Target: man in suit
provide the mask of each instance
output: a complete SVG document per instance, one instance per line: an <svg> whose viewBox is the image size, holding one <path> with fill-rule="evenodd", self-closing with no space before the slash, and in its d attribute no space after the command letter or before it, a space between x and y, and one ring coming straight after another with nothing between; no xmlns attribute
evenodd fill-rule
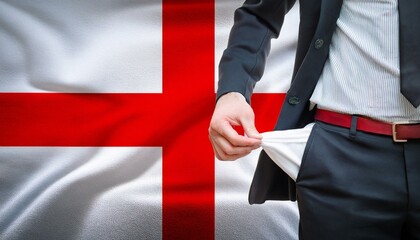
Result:
<svg viewBox="0 0 420 240"><path fill-rule="evenodd" d="M299 235L301 239L420 239L420 126L418 122L420 118L420 17L420 1L411 0L300 0L300 19L298 43L292 80L276 126L277 130L300 128L311 122L315 123L306 147L296 182L293 181L262 152L256 169L249 196L249 203L262 203L268 200L298 200L300 215L300 228ZM235 13L235 20L227 47L220 62L220 75L216 107L210 124L209 135L217 158L223 160L234 160L246 155L260 146L262 137L254 126L254 114L249 104L253 88L263 74L266 58L269 53L271 39L278 36L283 22L284 16L294 4L294 0L247 0ZM244 127L245 136L238 135L232 126Z"/></svg>

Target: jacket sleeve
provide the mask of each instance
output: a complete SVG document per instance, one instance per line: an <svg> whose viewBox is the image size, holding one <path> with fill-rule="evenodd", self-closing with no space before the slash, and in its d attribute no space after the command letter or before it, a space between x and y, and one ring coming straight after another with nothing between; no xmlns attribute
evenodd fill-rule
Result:
<svg viewBox="0 0 420 240"><path fill-rule="evenodd" d="M219 66L219 78L217 94L217 99L224 94L230 92L238 92L244 95L249 103L255 85L261 78L264 71L266 59L269 53L271 45L270 40L278 37L283 23L285 14L291 9L296 0L246 0L244 4L235 11L234 22L229 38L228 45L222 56Z"/></svg>

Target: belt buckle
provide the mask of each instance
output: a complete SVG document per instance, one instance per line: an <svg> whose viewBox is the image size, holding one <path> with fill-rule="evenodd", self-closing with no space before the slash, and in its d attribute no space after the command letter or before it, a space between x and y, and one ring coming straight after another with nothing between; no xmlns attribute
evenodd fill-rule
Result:
<svg viewBox="0 0 420 240"><path fill-rule="evenodd" d="M393 141L396 142L406 142L409 140L405 139L398 139L396 135L397 135L397 126L400 125L407 125L416 124L420 123L420 121L410 120L412 121L408 120L410 121L400 121L392 123L392 133Z"/></svg>

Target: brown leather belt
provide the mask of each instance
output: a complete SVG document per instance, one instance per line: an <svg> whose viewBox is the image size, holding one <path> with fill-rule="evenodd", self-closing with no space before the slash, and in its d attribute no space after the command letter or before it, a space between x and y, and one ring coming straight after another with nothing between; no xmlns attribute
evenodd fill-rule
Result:
<svg viewBox="0 0 420 240"><path fill-rule="evenodd" d="M420 121L410 121L398 122L392 123L375 120L365 117L361 116L357 116L357 124L356 129L362 131L370 133L392 136L395 142L407 142L407 140L420 139ZM352 119L352 115L344 114L320 109L316 109L315 119L319 121L338 126L347 128L351 128Z"/></svg>

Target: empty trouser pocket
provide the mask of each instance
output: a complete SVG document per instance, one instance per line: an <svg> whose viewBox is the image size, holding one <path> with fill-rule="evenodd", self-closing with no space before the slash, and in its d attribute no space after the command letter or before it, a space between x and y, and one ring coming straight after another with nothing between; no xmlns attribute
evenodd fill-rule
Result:
<svg viewBox="0 0 420 240"><path fill-rule="evenodd" d="M295 181L300 168L301 163L303 154L310 134L312 130L314 123L311 123L304 127L305 128L286 130L282 130L267 132L262 133L263 137L262 142L262 147L269 157L287 174Z"/></svg>

